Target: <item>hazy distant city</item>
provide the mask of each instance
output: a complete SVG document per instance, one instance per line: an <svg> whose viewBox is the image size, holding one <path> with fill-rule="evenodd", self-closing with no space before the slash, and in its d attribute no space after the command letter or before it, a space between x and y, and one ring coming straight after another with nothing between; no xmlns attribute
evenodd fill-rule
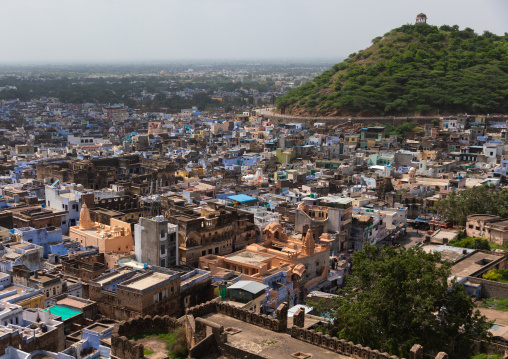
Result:
<svg viewBox="0 0 508 359"><path fill-rule="evenodd" d="M502 0L427 1L417 5L398 1L341 3L330 0L257 2L228 0L121 2L22 0L3 4L4 18L0 24L5 37L0 58L0 359L283 359L353 358L358 359L508 359L508 51L507 4Z"/></svg>

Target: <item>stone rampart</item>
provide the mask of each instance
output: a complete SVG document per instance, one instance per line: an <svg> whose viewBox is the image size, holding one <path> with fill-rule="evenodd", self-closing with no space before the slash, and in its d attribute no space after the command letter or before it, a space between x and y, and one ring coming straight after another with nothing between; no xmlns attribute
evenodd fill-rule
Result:
<svg viewBox="0 0 508 359"><path fill-rule="evenodd" d="M305 329L295 326L291 327L291 337L329 350L337 353L359 359L399 359L398 356L393 355L373 349L341 339L309 329ZM409 359L423 359L423 347L419 345L414 345L410 352ZM446 359L448 358L447 354L441 352L434 358L439 359Z"/></svg>
<svg viewBox="0 0 508 359"><path fill-rule="evenodd" d="M147 316L143 317L139 317L120 322L119 324L115 325L111 338L111 355L115 357L129 359L140 359L144 357L144 346L128 339L128 337L141 334L150 334L163 333L171 331L182 326L180 322L175 318L167 316L159 317L161 316Z"/></svg>
<svg viewBox="0 0 508 359"><path fill-rule="evenodd" d="M277 319L266 315L257 313L230 305L225 302L216 302L216 312L225 315L229 316L247 323L255 325L270 330L278 332L287 332L287 303L281 304L277 310Z"/></svg>
<svg viewBox="0 0 508 359"><path fill-rule="evenodd" d="M195 319L195 333L196 345L204 341L213 341L206 335L205 326L211 327L215 342L224 354L226 345L232 351L233 357L238 357L233 354L235 350L227 345L227 336L222 326L198 317L204 316L210 313L219 313L262 328L278 332L287 332L287 326L288 304L283 302L277 309L276 314L276 318L239 308L224 302L214 300L191 308L187 308L187 316L192 315ZM309 329L302 328L295 325L291 328L290 333L291 337L328 350L357 359L399 359L399 357L357 344ZM419 345L414 345L410 353L409 359L423 359L423 348ZM446 359L449 357L444 353L440 353L434 358L439 359ZM242 350L237 353L239 358L248 353Z"/></svg>

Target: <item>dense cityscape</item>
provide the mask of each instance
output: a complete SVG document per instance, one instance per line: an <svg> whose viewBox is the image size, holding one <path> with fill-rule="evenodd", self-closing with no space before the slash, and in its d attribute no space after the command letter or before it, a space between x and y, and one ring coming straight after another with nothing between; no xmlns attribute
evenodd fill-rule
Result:
<svg viewBox="0 0 508 359"><path fill-rule="evenodd" d="M489 359L508 358L508 115L504 113L508 90L508 35L476 34L470 28L428 25L426 15L420 12L415 21L373 40L372 47L349 56L345 61L226 61L153 62L144 64L0 65L0 359L190 358L245 359L291 358L432 359L458 358ZM432 78L446 77L446 81L424 88Z"/></svg>

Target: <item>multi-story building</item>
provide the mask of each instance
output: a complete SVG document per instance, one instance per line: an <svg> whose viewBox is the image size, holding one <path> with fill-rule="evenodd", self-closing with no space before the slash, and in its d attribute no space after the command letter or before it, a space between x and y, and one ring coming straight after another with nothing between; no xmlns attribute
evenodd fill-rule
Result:
<svg viewBox="0 0 508 359"><path fill-rule="evenodd" d="M248 245L256 241L257 231L254 221L254 215L251 213L243 212L233 208L227 207L220 203L211 201L206 205L192 210L192 209L174 205L170 206L165 212L165 217L172 223L178 225L179 263L197 267L200 257L208 254L225 255L244 248Z"/></svg>
<svg viewBox="0 0 508 359"><path fill-rule="evenodd" d="M110 221L111 225L109 226L99 223L91 221L90 212L86 204L82 205L79 225L70 228L69 233L71 240L78 242L83 248L91 246L96 247L103 253L113 252L120 253L129 253L133 248L134 243L130 224L113 218Z"/></svg>
<svg viewBox="0 0 508 359"><path fill-rule="evenodd" d="M65 291L67 291L67 283L64 284L59 276L54 275L37 270L32 272L23 268L23 266L15 266L12 271L13 281L16 284L40 290L41 292L45 294L45 307L48 306L50 298L60 295Z"/></svg>
<svg viewBox="0 0 508 359"><path fill-rule="evenodd" d="M139 316L152 315L159 315L163 313L174 317L182 314L179 303L180 297L180 274L168 269L155 267L140 273L129 268L124 267L101 276L89 283L89 293L90 299L98 303L98 309L101 314L120 320L125 320Z"/></svg>
<svg viewBox="0 0 508 359"><path fill-rule="evenodd" d="M497 216L484 214L475 214L467 217L466 230L467 237L480 237L488 239L491 242L502 246L508 243L508 219Z"/></svg>
<svg viewBox="0 0 508 359"><path fill-rule="evenodd" d="M61 227L65 234L70 226L75 226L79 219L82 203L93 204L94 196L93 192L87 192L80 186L73 185L67 186L61 185L63 186L46 186L45 191L46 207L53 208L59 210L63 210L67 212L62 218L62 223Z"/></svg>
<svg viewBox="0 0 508 359"><path fill-rule="evenodd" d="M307 293L328 278L330 248L329 244L316 244L318 239L313 231L309 229L306 235L301 239L288 238L279 223L272 223L265 228L266 240L260 244L252 244L245 249L225 256L209 255L200 258L200 268L210 270L212 274L225 269L240 273L243 280L253 280L271 287L266 296L266 300L262 303L265 309L274 308L282 302L287 301L292 304L304 298Z"/></svg>
<svg viewBox="0 0 508 359"><path fill-rule="evenodd" d="M136 260L140 262L161 267L167 267L179 264L178 255L178 226L170 223L162 216L157 216L152 218L142 217L139 220L139 224L134 225L134 237Z"/></svg>
<svg viewBox="0 0 508 359"><path fill-rule="evenodd" d="M63 220L66 216L68 212L64 210L49 208L45 208L42 206L31 206L27 207L22 207L10 209L12 213L13 223L14 228L32 227L36 228L57 227L61 227L62 225L66 225L67 222Z"/></svg>
<svg viewBox="0 0 508 359"><path fill-rule="evenodd" d="M309 228L313 228L319 237L323 233L336 234L337 243L330 243L333 254L336 254L343 250L348 249L347 242L349 239L349 230L352 218L352 199L330 196L328 197L321 197L315 200L321 205L309 205L302 202L297 206L295 217L295 231L303 233Z"/></svg>

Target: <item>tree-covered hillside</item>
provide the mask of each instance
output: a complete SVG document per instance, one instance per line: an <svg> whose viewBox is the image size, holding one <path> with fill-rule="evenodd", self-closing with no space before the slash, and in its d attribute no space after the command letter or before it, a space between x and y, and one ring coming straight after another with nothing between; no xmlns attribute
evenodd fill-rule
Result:
<svg viewBox="0 0 508 359"><path fill-rule="evenodd" d="M438 27L425 24L405 25L373 40L373 45L365 50L350 55L348 59L334 66L310 82L278 98L276 104L279 111L286 114L331 116L354 115L387 115L464 113L477 114L508 113L508 33L499 36L486 31L480 36L469 28L460 31L458 26L445 26Z"/></svg>

